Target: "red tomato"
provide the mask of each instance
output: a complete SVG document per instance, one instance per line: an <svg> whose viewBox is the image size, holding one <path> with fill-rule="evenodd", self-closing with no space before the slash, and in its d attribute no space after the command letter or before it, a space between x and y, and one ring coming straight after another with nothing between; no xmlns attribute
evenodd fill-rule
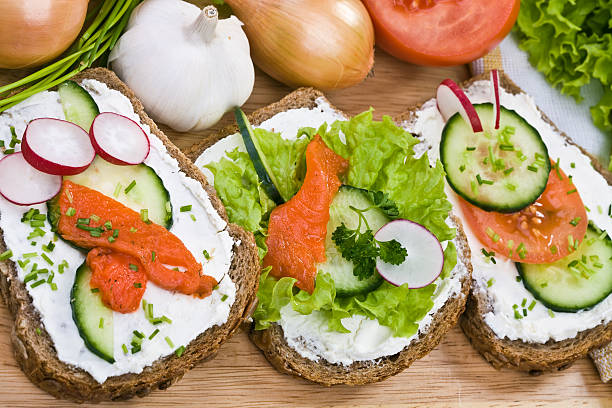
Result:
<svg viewBox="0 0 612 408"><path fill-rule="evenodd" d="M465 64L481 57L496 46L509 32L517 19L520 6L520 0L363 0L372 18L376 32L376 45L397 58L410 62L423 65L454 65Z"/></svg>
<svg viewBox="0 0 612 408"><path fill-rule="evenodd" d="M515 261L525 263L551 263L566 256L574 249L569 247L570 241L582 241L586 233L588 222L586 211L581 199L570 179L560 169L558 174L553 165L545 191L535 203L518 212L506 214L485 211L461 199L460 201L465 220L479 240L491 251L507 256ZM519 247L522 242L525 251L519 251ZM511 252L509 246L513 246Z"/></svg>

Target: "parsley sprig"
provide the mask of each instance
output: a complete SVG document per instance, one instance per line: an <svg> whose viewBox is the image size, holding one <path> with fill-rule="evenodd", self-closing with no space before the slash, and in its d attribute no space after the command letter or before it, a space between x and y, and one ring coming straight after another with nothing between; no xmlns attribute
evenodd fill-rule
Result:
<svg viewBox="0 0 612 408"><path fill-rule="evenodd" d="M376 240L364 214L372 208L378 208L389 216L392 212L396 218L399 212L395 204L384 194L380 192L369 192L369 196L374 204L366 209L358 209L352 206L348 207L359 216L359 222L357 228L353 230L348 228L343 222L332 234L332 239L340 251L344 258L354 263L353 274L360 280L366 280L374 274L376 265L376 258L379 258L385 262L395 265L401 264L405 259L407 255L406 249L396 240L386 241L380 241ZM361 232L362 223L366 225L366 230Z"/></svg>

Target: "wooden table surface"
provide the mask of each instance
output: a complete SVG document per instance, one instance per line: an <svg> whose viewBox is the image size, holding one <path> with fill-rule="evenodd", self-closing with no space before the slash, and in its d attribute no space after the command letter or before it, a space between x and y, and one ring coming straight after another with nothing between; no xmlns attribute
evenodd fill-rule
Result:
<svg viewBox="0 0 612 408"><path fill-rule="evenodd" d="M603 385L590 359L582 359L565 371L534 377L508 370L498 371L489 366L470 345L460 329L456 326L433 352L402 373L381 383L358 387L341 386L325 388L276 372L248 339L246 333L240 332L224 345L215 360L198 366L168 390L153 392L149 397L115 404L149 406L194 405L256 407L271 406L341 406L345 407L390 406L534 407L549 406L612 407L612 384ZM373 106L377 117L387 114L396 115L411 105L432 97L439 82L446 77L464 81L470 74L465 66L442 68L419 67L400 62L377 50L374 75L356 87L327 93L334 105L350 114L356 114ZM12 320L5 306L0 306L0 406L65 406L70 404L53 398L30 383L15 362L9 336ZM278 100L291 90L257 70L255 89L244 109L248 112ZM203 135L232 122L232 116L227 114L216 128L200 133L177 133L162 127L176 144L183 149L199 141ZM23 73L0 71L0 86Z"/></svg>

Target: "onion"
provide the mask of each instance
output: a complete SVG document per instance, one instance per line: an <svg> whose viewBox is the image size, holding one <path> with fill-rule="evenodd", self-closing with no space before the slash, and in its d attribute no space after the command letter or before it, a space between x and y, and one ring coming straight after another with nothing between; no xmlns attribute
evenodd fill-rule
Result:
<svg viewBox="0 0 612 408"><path fill-rule="evenodd" d="M362 81L371 69L373 62L374 31L372 23L366 9L359 0L226 0L238 18L245 24L245 28L251 47L253 59L257 66L274 78L292 87L311 86L324 90L349 87Z"/></svg>
<svg viewBox="0 0 612 408"><path fill-rule="evenodd" d="M79 33L84 22L87 10L88 0L2 0L0 4L0 68L24 68L40 65L56 57L69 47Z"/></svg>

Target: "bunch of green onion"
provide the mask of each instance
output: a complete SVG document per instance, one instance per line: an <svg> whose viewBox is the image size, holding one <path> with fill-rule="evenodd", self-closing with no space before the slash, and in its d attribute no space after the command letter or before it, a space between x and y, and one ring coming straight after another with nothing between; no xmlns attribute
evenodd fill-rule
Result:
<svg viewBox="0 0 612 408"><path fill-rule="evenodd" d="M127 24L132 11L143 0L102 0L87 13L86 22L92 21L87 28L68 50L65 57L33 73L22 79L7 85L0 87L0 112L8 109L35 94L49 89L69 79L84 70L92 66L97 60L114 47Z"/></svg>

